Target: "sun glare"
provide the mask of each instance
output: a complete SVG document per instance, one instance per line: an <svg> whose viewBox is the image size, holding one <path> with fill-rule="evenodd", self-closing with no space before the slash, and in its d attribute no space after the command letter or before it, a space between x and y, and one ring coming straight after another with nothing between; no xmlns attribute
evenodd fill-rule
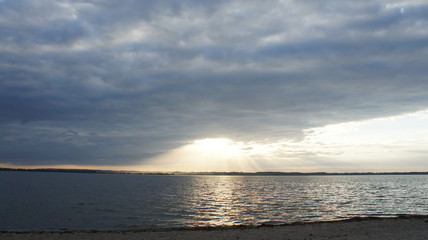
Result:
<svg viewBox="0 0 428 240"><path fill-rule="evenodd" d="M233 142L232 140L223 138L208 138L204 139L192 141L194 142L188 147L196 151L207 152L216 152L220 151L223 152L227 151L230 153L235 153L239 152L239 144Z"/></svg>
<svg viewBox="0 0 428 240"><path fill-rule="evenodd" d="M185 172L196 171L341 171L345 170L357 171L399 170L405 168L401 165L404 161L423 167L425 163L424 153L426 153L428 137L428 110L385 118L374 119L365 121L343 123L304 130L305 138L299 142L285 139L274 142L241 142L226 138L208 138L193 140L182 146L155 158L148 162L144 161L143 169L147 171L181 171Z"/></svg>
<svg viewBox="0 0 428 240"><path fill-rule="evenodd" d="M197 139L185 145L160 156L153 158L144 168L149 171L182 171L186 172L193 171L255 171L259 169L254 159L250 156L253 148L247 144L242 142L238 142L225 138L206 138L204 139Z"/></svg>

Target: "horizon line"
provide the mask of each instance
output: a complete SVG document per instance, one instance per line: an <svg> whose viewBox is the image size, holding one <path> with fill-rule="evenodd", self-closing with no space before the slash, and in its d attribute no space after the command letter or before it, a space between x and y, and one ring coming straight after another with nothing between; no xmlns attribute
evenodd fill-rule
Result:
<svg viewBox="0 0 428 240"><path fill-rule="evenodd" d="M0 171L18 171L41 172L48 172L91 173L103 173L126 174L135 174L158 175L394 175L417 174L427 174L428 176L428 171L365 171L343 172L331 172L317 171L313 172L279 171L255 171L251 172L247 171L147 171L125 170L114 170L92 169L80 169L58 168L10 168L0 167Z"/></svg>

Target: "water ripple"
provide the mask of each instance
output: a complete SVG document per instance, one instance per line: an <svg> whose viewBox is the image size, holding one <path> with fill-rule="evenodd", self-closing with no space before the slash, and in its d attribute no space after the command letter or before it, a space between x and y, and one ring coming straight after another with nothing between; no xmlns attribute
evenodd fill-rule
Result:
<svg viewBox="0 0 428 240"><path fill-rule="evenodd" d="M428 176L302 176L298 177L282 176L251 177L233 176L154 176L132 175L84 174L28 173L0 173L0 196L0 230L39 229L114 229L168 227L209 226L249 224L276 224L303 221L333 220L361 216L394 216L402 214L428 214ZM1 182L7 182L13 186L2 187ZM14 181L2 181L11 177ZM23 184L27 191L22 191Z"/></svg>

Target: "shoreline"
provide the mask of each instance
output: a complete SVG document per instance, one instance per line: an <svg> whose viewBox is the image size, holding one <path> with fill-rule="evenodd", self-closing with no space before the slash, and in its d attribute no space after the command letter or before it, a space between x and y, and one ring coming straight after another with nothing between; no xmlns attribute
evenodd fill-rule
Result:
<svg viewBox="0 0 428 240"><path fill-rule="evenodd" d="M79 232L83 233L114 232L158 232L181 231L211 231L222 230L237 229L241 230L252 229L257 229L267 227L281 227L301 225L322 224L328 223L329 224L335 223L350 222L370 221L377 220L385 220L390 219L394 220L407 219L426 219L428 222L428 215L419 215L405 214L401 214L396 216L387 216L383 217L379 216L367 216L347 218L335 220L309 221L300 221L287 223L275 224L268 224L246 225L245 224L239 225L210 226L191 226L187 227L145 228L114 229L68 229L46 230L0 230L0 234L5 233L36 233L40 234L45 233L68 233L72 232L74 233Z"/></svg>
<svg viewBox="0 0 428 240"><path fill-rule="evenodd" d="M395 217L357 217L349 219L329 221L311 222L299 222L276 225L248 225L205 227L160 228L142 229L110 230L78 230L34 231L0 231L0 239L5 240L40 239L65 239L69 240L80 239L117 239L121 240L130 239L428 239L428 215L402 215Z"/></svg>
<svg viewBox="0 0 428 240"><path fill-rule="evenodd" d="M0 172L27 172L50 173L74 173L97 174L122 174L163 176L167 175L172 176L356 176L379 175L428 175L428 171L410 171L400 172L396 171L384 172L313 172L285 172L281 171L253 172L239 172L235 171L229 172L203 171L181 172L183 171L168 171L164 172L160 171L140 171L118 170L89 169L80 169L58 168L19 168L1 167L0 165Z"/></svg>

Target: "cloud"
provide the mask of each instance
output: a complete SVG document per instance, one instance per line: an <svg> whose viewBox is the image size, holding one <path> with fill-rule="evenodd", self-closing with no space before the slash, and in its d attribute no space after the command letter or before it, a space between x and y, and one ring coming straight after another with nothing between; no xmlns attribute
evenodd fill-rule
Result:
<svg viewBox="0 0 428 240"><path fill-rule="evenodd" d="M321 4L316 1L141 1L49 1L4 0L0 4L0 150L1 162L12 162L22 164L51 164L56 162L71 164L131 164L188 143L195 139L222 137L243 141L250 141L303 138L302 130L331 124L389 116L426 109L428 105L426 74L428 42L427 21L428 5L422 2L390 1L361 2L337 1Z"/></svg>

